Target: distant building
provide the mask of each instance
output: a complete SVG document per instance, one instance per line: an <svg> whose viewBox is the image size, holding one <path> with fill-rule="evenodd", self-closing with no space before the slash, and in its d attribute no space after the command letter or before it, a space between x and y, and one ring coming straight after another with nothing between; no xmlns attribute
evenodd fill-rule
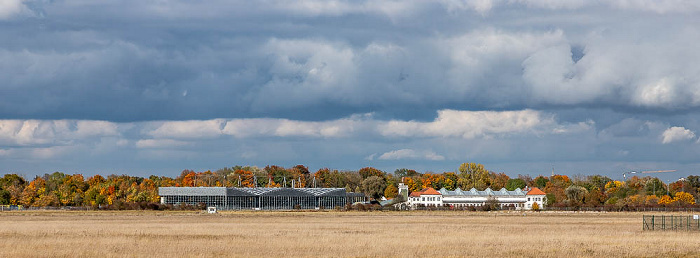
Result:
<svg viewBox="0 0 700 258"><path fill-rule="evenodd" d="M488 188L483 191L479 191L474 188L468 191L464 191L458 188L453 191L450 191L443 188L438 191L432 188L427 188L420 191L412 192L409 196L407 203L410 208L425 207L442 207L446 206L453 207L467 207L472 206L479 207L487 204L490 198L495 200L501 208L513 208L517 210L531 210L534 203L538 204L540 208L544 208L546 201L546 194L537 188L532 188L523 190L519 188L513 191L509 191L504 188L498 191L494 191Z"/></svg>
<svg viewBox="0 0 700 258"><path fill-rule="evenodd" d="M403 183L399 183L398 186L398 196L399 196L405 201L407 201L408 200L409 192L408 186Z"/></svg>
<svg viewBox="0 0 700 258"><path fill-rule="evenodd" d="M539 208L543 209L546 202L546 193L542 191L538 188L532 188L527 192L526 197L527 195L527 200L525 204L525 209L527 210L531 210L534 203L537 203Z"/></svg>
<svg viewBox="0 0 700 258"><path fill-rule="evenodd" d="M349 203L360 202L366 201L364 194L358 193L346 193L345 188L237 188L215 187L159 187L159 194L161 198L161 203L165 204L182 205L182 204L193 205L203 204L209 207L215 207L219 210L240 210L244 209L267 210L312 209L342 207Z"/></svg>

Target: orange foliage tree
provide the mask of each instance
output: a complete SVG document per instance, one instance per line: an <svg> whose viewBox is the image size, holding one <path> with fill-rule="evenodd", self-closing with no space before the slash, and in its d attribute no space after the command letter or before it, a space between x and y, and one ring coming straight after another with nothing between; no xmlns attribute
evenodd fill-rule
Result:
<svg viewBox="0 0 700 258"><path fill-rule="evenodd" d="M677 192L674 197L673 202L682 205L691 205L695 204L695 199L691 194L684 192Z"/></svg>
<svg viewBox="0 0 700 258"><path fill-rule="evenodd" d="M666 195L664 195L658 200L658 204L663 205L668 205L672 203L673 201L673 200L670 196Z"/></svg>

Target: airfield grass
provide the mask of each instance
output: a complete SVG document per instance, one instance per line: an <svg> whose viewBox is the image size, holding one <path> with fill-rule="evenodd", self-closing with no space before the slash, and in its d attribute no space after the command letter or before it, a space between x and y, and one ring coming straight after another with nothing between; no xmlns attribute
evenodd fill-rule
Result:
<svg viewBox="0 0 700 258"><path fill-rule="evenodd" d="M551 257L700 257L700 232L658 232L641 231L641 213L582 213L460 212L454 211L370 212L224 212L217 214L206 214L202 212L110 211L79 212L75 211L26 211L22 212L0 212L0 257L179 257L183 256L274 257L342 256L347 257Z"/></svg>

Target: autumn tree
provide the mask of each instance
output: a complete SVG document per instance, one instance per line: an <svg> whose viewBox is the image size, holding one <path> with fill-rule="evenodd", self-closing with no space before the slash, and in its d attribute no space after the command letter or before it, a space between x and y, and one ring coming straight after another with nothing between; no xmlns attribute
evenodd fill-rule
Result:
<svg viewBox="0 0 700 258"><path fill-rule="evenodd" d="M658 200L658 204L661 205L670 205L673 201L673 200L670 196L666 195L664 195Z"/></svg>
<svg viewBox="0 0 700 258"><path fill-rule="evenodd" d="M534 185L534 181L533 178L529 175L518 174L518 179L523 180L524 183L525 181L525 186L532 186ZM524 188L524 186L520 188Z"/></svg>
<svg viewBox="0 0 700 258"><path fill-rule="evenodd" d="M384 195L387 198L395 198L398 194L398 188L392 184L390 184L385 188Z"/></svg>
<svg viewBox="0 0 700 258"><path fill-rule="evenodd" d="M691 194L684 192L677 192L674 197L673 202L678 204L681 205L691 205L695 204L695 199Z"/></svg>
<svg viewBox="0 0 700 258"><path fill-rule="evenodd" d="M492 189L499 190L506 187L507 184L510 179L511 178L504 173L498 173L490 172L489 175L490 182L490 186Z"/></svg>
<svg viewBox="0 0 700 258"><path fill-rule="evenodd" d="M489 173L482 164L472 163L464 163L459 166L460 177L465 180L460 180L460 188L467 189L476 188L480 190L483 190L491 185Z"/></svg>
<svg viewBox="0 0 700 258"><path fill-rule="evenodd" d="M656 206L659 202L659 198L655 195L647 195L645 199L645 205L648 206Z"/></svg>
<svg viewBox="0 0 700 258"><path fill-rule="evenodd" d="M444 182L443 187L451 191L456 189L458 184L459 176L453 172L447 172L445 173L444 174Z"/></svg>
<svg viewBox="0 0 700 258"><path fill-rule="evenodd" d="M347 179L345 175L337 170L334 170L327 174L323 180L323 183L324 187L336 187L338 188L346 186L350 187L350 186Z"/></svg>
<svg viewBox="0 0 700 258"><path fill-rule="evenodd" d="M256 187L256 181L255 183L253 172L245 170L238 170L234 172L234 176L237 176L241 187L248 187L246 188Z"/></svg>
<svg viewBox="0 0 700 258"><path fill-rule="evenodd" d="M577 205L581 203L588 192L585 187L574 185L573 185L566 188L565 193L568 199L572 205Z"/></svg>
<svg viewBox="0 0 700 258"><path fill-rule="evenodd" d="M551 196L555 198L550 198L549 194L548 197L547 195L548 200L553 202L562 203L568 198L565 193L565 189L571 185L571 181L568 176L562 175L555 175L550 177L543 190L547 193L553 195ZM554 203L548 203L549 206Z"/></svg>
<svg viewBox="0 0 700 258"><path fill-rule="evenodd" d="M587 177L587 181L591 184L591 190L593 187L597 187L599 189L605 189L606 184L611 181L613 180L608 177L599 175L593 175Z"/></svg>
<svg viewBox="0 0 700 258"><path fill-rule="evenodd" d="M326 180L328 179L331 172L329 168L321 168L313 175L316 181L316 184L320 186L327 187L325 183Z"/></svg>
<svg viewBox="0 0 700 258"><path fill-rule="evenodd" d="M422 180L421 182L420 178L405 178L404 180L404 184L406 184L411 192L420 191L422 188Z"/></svg>
<svg viewBox="0 0 700 258"><path fill-rule="evenodd" d="M293 172L282 167L273 165L271 166L267 165L263 170L267 174L268 178L272 178L274 182L284 187L290 187L293 179L295 181L295 176Z"/></svg>
<svg viewBox="0 0 700 258"><path fill-rule="evenodd" d="M679 192L683 191L684 186L684 182L682 181L678 181L671 183L668 185L669 191L672 194L676 194L674 193Z"/></svg>
<svg viewBox="0 0 700 258"><path fill-rule="evenodd" d="M0 180L0 185L3 189L3 193L0 193L4 200L0 200L1 201L7 204L14 205L18 205L20 201L26 182L25 179L16 174L5 174Z"/></svg>
<svg viewBox="0 0 700 258"><path fill-rule="evenodd" d="M436 189L440 189L442 187L442 183L444 183L444 176L443 176L439 174L428 173L424 173L426 174L422 174L420 178L422 183L421 188L426 188L431 187Z"/></svg>
<svg viewBox="0 0 700 258"><path fill-rule="evenodd" d="M596 186L593 187L593 188L589 190L587 195L584 198L586 206L591 207L595 207L599 206L605 202L605 198L604 194L601 189Z"/></svg>
<svg viewBox="0 0 700 258"><path fill-rule="evenodd" d="M365 179L372 176L384 177L384 172L378 169L371 167L366 167L359 170L359 173L363 180L364 179Z"/></svg>
<svg viewBox="0 0 700 258"><path fill-rule="evenodd" d="M310 173L307 167L302 165L296 165L290 169L294 178L296 181L298 186L296 187L311 187L312 181L313 181L311 177Z"/></svg>

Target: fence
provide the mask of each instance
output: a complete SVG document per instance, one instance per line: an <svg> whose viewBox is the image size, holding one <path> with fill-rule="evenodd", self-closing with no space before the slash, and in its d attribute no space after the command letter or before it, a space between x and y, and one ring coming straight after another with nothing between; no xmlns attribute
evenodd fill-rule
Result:
<svg viewBox="0 0 700 258"><path fill-rule="evenodd" d="M92 208L93 207L79 206L71 206L51 207L53 206L45 207L30 207L19 205L0 205L0 211L11 211L32 210L91 210Z"/></svg>
<svg viewBox="0 0 700 258"><path fill-rule="evenodd" d="M700 217L697 215L682 216L666 215L643 215L643 230L663 230L686 231L700 231Z"/></svg>
<svg viewBox="0 0 700 258"><path fill-rule="evenodd" d="M559 211L595 211L620 212L624 211L635 212L695 212L700 213L700 207L624 207L626 206L620 207L611 205L609 206L587 207L557 207L547 206L542 210Z"/></svg>

